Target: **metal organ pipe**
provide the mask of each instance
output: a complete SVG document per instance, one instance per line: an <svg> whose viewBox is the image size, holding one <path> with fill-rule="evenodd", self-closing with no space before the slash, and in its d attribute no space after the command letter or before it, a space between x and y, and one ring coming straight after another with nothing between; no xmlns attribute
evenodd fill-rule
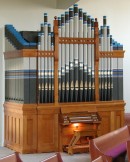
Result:
<svg viewBox="0 0 130 162"><path fill-rule="evenodd" d="M17 102L28 103L36 103L38 98L38 103L54 103L56 95L56 102L89 102L97 100L103 101L118 100L123 100L123 51L121 53L121 57L117 54L119 54L117 50L123 50L123 47L121 44L115 41L110 33L110 28L107 24L107 17L103 15L103 24L100 28L99 33L99 51L97 50L97 46L93 44L97 41L97 45L98 43L96 35L98 29L94 27L95 21L94 23L94 19L75 4L75 5L59 17L58 16L58 20L54 21L55 25L58 23L58 26L53 26L58 28L58 35L54 30L54 34L51 30L51 26L48 22L48 14L44 12L44 22L41 24L39 33L37 32L34 34L38 34L38 44L36 41L28 43L15 28L11 25L5 25L6 46L5 46L7 50L29 48L33 47L33 50L37 46L38 54L38 58L31 57L21 58L16 58L17 62L20 61L19 65L14 66L15 62L10 59L6 60L6 64L5 81L6 87L5 92L6 100L13 100ZM55 71L54 67L58 68L58 71ZM54 86L59 89L58 90L54 89ZM14 92L12 87L16 87ZM98 68L98 72L94 70ZM58 84L56 81L58 76ZM38 89L38 95L36 90L34 89ZM36 82L38 83L38 87L36 88L37 85ZM99 82L99 89L97 88ZM55 41L58 45L54 44ZM55 78L53 77L55 72ZM98 91L100 93L97 95Z"/></svg>
<svg viewBox="0 0 130 162"><path fill-rule="evenodd" d="M80 44L74 43L65 43L61 42L63 43L59 43L58 70L58 92L59 102L87 102L95 100L95 65L94 63L95 61L94 44L88 43L78 43ZM75 5L59 17L58 18L58 34L59 38L71 38L69 39L76 38L90 38L94 39L94 19L80 8L79 9L77 3ZM118 75L118 66L122 70L122 62L112 58L106 57L101 57L99 60L99 100L104 101L112 100L114 95L114 91L113 86L115 86L115 83L117 80L116 76ZM42 57L38 58L39 66L38 64L39 70L39 97L41 103L50 103L54 102L54 57ZM41 26L41 31L38 37L38 50L53 51L54 49L54 35L51 31L51 25L47 22L48 16L46 12L44 15L44 22ZM107 24L107 17L103 15L103 26L101 26L99 34L99 50L104 52L108 52L113 51L113 40L110 34L110 28ZM115 71L112 69L117 69Z"/></svg>

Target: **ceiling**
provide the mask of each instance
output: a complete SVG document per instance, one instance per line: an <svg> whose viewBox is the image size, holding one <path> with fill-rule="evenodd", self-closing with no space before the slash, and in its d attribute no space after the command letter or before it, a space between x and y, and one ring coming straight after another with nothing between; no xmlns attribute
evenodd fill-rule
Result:
<svg viewBox="0 0 130 162"><path fill-rule="evenodd" d="M79 1L80 0L57 0L57 9L67 9L68 8Z"/></svg>

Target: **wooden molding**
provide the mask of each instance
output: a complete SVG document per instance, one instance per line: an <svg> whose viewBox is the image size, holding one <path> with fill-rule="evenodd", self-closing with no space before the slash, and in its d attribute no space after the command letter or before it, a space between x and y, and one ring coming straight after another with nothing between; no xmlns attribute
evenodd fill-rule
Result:
<svg viewBox="0 0 130 162"><path fill-rule="evenodd" d="M120 50L114 50L112 51L101 51L99 52L100 58L107 58L105 57L110 58L124 58L124 52L126 51Z"/></svg>

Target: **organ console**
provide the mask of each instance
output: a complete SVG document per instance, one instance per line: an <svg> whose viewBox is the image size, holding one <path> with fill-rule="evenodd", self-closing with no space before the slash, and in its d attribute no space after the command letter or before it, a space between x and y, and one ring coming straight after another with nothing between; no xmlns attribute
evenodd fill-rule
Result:
<svg viewBox="0 0 130 162"><path fill-rule="evenodd" d="M82 111L82 109L78 112L63 113L65 112L63 111L61 112L60 117L60 122L62 126L62 130L63 129L64 129L63 127L69 125L74 125L73 131L73 135L68 145L63 145L63 150L69 153L70 154L82 152L86 152L89 151L89 138L93 138L98 136L97 135L98 127L101 122L101 118L97 112L96 113L96 109L94 112L84 111ZM78 141L85 137L84 143Z"/></svg>
<svg viewBox="0 0 130 162"><path fill-rule="evenodd" d="M6 146L19 152L26 153L43 152L62 151L64 150L71 154L78 152L82 152L88 150L88 139L107 133L124 125L124 109L125 103L123 100L123 61L124 53L122 45L114 40L110 33L110 27L107 26L106 17L103 17L103 25L99 30L97 19L94 19L75 4L73 8L61 15L61 17L55 18L54 23L53 30L51 30L51 26L48 22L48 14L44 13L44 23L41 24L39 31L35 32L30 31L22 32L17 31L13 25L5 25L5 51L4 55L5 59L5 101L4 105L5 121L5 146ZM78 123L78 127L74 125Z"/></svg>

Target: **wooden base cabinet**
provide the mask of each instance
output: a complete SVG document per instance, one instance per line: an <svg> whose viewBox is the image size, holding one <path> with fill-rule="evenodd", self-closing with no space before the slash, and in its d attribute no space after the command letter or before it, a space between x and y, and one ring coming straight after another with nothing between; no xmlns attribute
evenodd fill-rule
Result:
<svg viewBox="0 0 130 162"><path fill-rule="evenodd" d="M4 145L9 148L19 152L24 153L51 152L62 151L63 145L69 143L73 134L73 130L70 130L72 126L65 127L61 126L59 119L59 115L61 114L61 108L65 108L70 111L75 107L75 111L77 109L81 111L86 108L86 111L90 111L92 109L96 109L99 114L101 118L101 124L99 125L98 136L102 135L123 126L124 124L124 108L125 104L123 100L114 102L101 102L88 104L84 103L72 104L53 105L48 105L24 104L20 104L8 102L5 102L4 106L5 120L5 138Z"/></svg>
<svg viewBox="0 0 130 162"><path fill-rule="evenodd" d="M58 138L59 134L58 129L59 129L58 124L58 120L59 108L53 107L33 105L31 104L18 104L8 102L4 104L5 124L5 136L4 145L9 148L19 152L22 153L28 153L45 152L49 152L58 151Z"/></svg>
<svg viewBox="0 0 130 162"><path fill-rule="evenodd" d="M115 101L117 102L105 103L105 101L103 105L103 103L98 105L97 108L98 106L98 111L100 116L102 120L100 126L99 125L99 130L98 134L99 136L105 134L121 127L124 126L124 117L125 105L124 101Z"/></svg>
<svg viewBox="0 0 130 162"><path fill-rule="evenodd" d="M23 153L33 153L37 152L37 116L36 105L31 104L25 105L22 104L10 103L9 102L4 104L4 108L5 132L5 138L4 145L9 148L17 151Z"/></svg>
<svg viewBox="0 0 130 162"><path fill-rule="evenodd" d="M51 107L45 106L38 106L38 110L37 108L38 114L38 141L37 152L47 152L58 151L58 138L59 134L57 133L59 133L58 120L59 109L57 107L51 106L53 107L49 106Z"/></svg>

